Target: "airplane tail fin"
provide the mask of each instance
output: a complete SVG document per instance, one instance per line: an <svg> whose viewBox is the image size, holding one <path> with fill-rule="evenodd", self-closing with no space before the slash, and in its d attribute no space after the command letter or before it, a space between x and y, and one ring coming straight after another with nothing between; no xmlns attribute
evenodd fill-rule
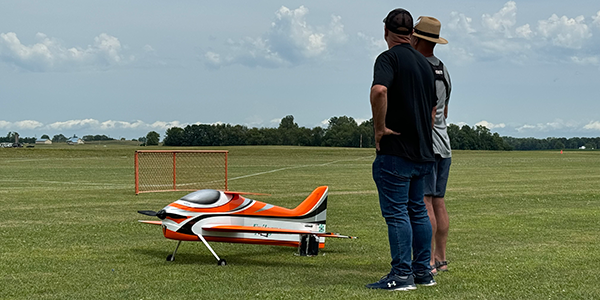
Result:
<svg viewBox="0 0 600 300"><path fill-rule="evenodd" d="M306 199L293 210L294 215L304 217L307 222L313 223L326 224L326 216L328 193L328 186L320 186L313 191Z"/></svg>

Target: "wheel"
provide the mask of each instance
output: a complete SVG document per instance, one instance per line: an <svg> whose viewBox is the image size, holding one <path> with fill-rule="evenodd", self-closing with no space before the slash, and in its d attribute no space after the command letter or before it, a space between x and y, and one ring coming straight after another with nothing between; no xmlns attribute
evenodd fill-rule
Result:
<svg viewBox="0 0 600 300"><path fill-rule="evenodd" d="M224 266L228 264L227 263L225 259L221 259L216 263L220 266Z"/></svg>
<svg viewBox="0 0 600 300"><path fill-rule="evenodd" d="M174 256L171 254L169 254L166 259L166 260L170 262L173 261L174 261Z"/></svg>

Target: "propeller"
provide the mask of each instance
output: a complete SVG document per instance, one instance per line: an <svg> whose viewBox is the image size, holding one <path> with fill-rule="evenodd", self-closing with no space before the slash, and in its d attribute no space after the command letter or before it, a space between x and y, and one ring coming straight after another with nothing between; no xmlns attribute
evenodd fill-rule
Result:
<svg viewBox="0 0 600 300"><path fill-rule="evenodd" d="M138 211L138 213L149 216L155 216L162 220L163 220L166 218L167 214L165 210L163 209L157 212L149 210L142 210Z"/></svg>

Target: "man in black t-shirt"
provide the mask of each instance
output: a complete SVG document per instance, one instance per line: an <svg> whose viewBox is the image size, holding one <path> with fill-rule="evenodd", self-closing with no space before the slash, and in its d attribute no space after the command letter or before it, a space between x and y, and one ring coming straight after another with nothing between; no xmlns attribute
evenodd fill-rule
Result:
<svg viewBox="0 0 600 300"><path fill-rule="evenodd" d="M410 37L413 31L413 19L409 12L403 9L397 9L390 12L385 20L385 38L389 49L378 56L374 68L374 76L370 97L374 124L377 155L373 165L373 177L378 189L381 210L388 227L388 234L392 259L390 273L377 282L366 286L370 288L393 290L412 290L417 288L415 284L432 285L436 284L430 271L431 239L431 226L423 199L423 177L431 171L435 159L432 144L432 125L437 101L434 84L434 74L428 61L410 45Z"/></svg>

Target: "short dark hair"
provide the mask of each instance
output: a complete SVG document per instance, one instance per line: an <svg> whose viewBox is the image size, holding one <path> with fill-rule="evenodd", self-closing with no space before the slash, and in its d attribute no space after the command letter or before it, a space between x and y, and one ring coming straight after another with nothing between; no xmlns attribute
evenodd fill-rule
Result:
<svg viewBox="0 0 600 300"><path fill-rule="evenodd" d="M412 33L413 29L413 19L411 14L407 10L400 8L398 8L391 11L383 21L385 23L385 27L390 31L397 34L404 35L408 35Z"/></svg>

